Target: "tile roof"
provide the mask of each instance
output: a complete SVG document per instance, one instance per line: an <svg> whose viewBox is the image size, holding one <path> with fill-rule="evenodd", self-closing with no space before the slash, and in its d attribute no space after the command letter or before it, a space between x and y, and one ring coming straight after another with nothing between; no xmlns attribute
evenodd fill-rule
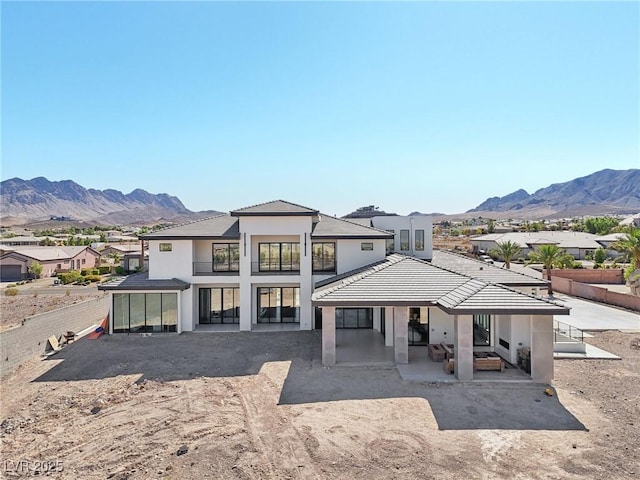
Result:
<svg viewBox="0 0 640 480"><path fill-rule="evenodd" d="M321 214L319 217L320 221L314 224L311 236L315 239L320 238L393 238L393 234L382 230L343 219Z"/></svg>
<svg viewBox="0 0 640 480"><path fill-rule="evenodd" d="M227 238L236 239L240 238L239 227L239 220L227 214L222 214L217 216L204 219L164 229L140 236L143 239L164 239L201 238Z"/></svg>
<svg viewBox="0 0 640 480"><path fill-rule="evenodd" d="M491 283L495 283L510 286L527 286L544 287L549 283L541 279L474 259L458 254L434 249L431 264Z"/></svg>
<svg viewBox="0 0 640 480"><path fill-rule="evenodd" d="M354 271L348 276L342 275L315 285L320 288L312 295L313 305L358 306L438 306L451 314L495 313L514 314L568 314L569 309L560 305L516 291L501 285L493 284L445 269L416 258L396 254L388 256L386 260Z"/></svg>
<svg viewBox="0 0 640 480"><path fill-rule="evenodd" d="M600 247L596 240L597 236L586 232L552 231L543 231L539 232L512 232L500 234L491 234L475 237L471 239L471 243L482 241L493 241L498 242L511 241L517 243L520 247L525 248L532 246L544 244L556 244L561 248L566 249L571 248L594 249Z"/></svg>
<svg viewBox="0 0 640 480"><path fill-rule="evenodd" d="M104 284L98 285L98 290L113 291L126 291L147 290L182 291L190 288L191 284L175 278L171 279L154 279L150 280L148 277L148 272L145 271L117 279Z"/></svg>
<svg viewBox="0 0 640 480"><path fill-rule="evenodd" d="M282 200L275 200L272 201L238 209L230 212L232 216L301 216L310 216L317 215L318 211L313 209Z"/></svg>
<svg viewBox="0 0 640 480"><path fill-rule="evenodd" d="M89 250L97 254L99 253L87 246L70 246L58 247L54 246L32 247L11 247L11 251L4 255L13 255L17 254L26 257L39 261L47 261L71 259L86 250Z"/></svg>

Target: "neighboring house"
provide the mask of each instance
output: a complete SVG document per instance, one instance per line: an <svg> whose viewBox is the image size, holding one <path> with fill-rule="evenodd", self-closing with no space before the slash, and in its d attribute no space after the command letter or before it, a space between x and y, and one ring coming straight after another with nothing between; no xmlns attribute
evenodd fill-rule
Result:
<svg viewBox="0 0 640 480"><path fill-rule="evenodd" d="M393 348L396 363L408 363L408 346L443 342L454 345L456 353L456 372L459 379L473 379L473 352L496 352L515 365L518 347L531 347L531 376L535 381L549 382L553 375L553 314L567 315L567 308L533 296L546 282L482 263L432 251L430 218L401 217L390 224L394 217L372 222L377 228L325 215L313 209L279 200L232 211L227 214L146 234L141 237L149 247L149 270L97 287L112 293L109 333L166 332L184 332L198 330L322 329L323 364L336 364L336 348L351 348L346 344L335 343L337 330L348 329L374 331L382 345ZM401 243L392 249L414 255L386 254L390 240ZM409 230L409 249L402 248L407 239L402 230Z"/></svg>
<svg viewBox="0 0 640 480"><path fill-rule="evenodd" d="M613 233L608 235L600 236L596 237L597 243L607 250L607 256L613 258L617 257L621 255L621 253L613 249L612 246L616 241L622 240L626 238L626 234L622 233Z"/></svg>
<svg viewBox="0 0 640 480"><path fill-rule="evenodd" d="M43 265L42 277L50 277L60 272L66 272L72 270L79 270L83 268L92 268L99 265L100 255L97 251L87 246L73 246L69 247L51 246L49 247L28 247L16 248L0 256L0 281L19 281L28 278L28 268L31 263L37 262Z"/></svg>
<svg viewBox="0 0 640 480"><path fill-rule="evenodd" d="M16 236L14 237L4 238L0 238L0 245L11 246L39 246L41 241L49 238L54 241L57 239L49 237L20 236Z"/></svg>
<svg viewBox="0 0 640 480"><path fill-rule="evenodd" d="M141 266L141 256L139 251L135 252L125 253L121 263L123 268L125 272L130 273L148 269L148 251L145 250L144 259L144 266Z"/></svg>
<svg viewBox="0 0 640 480"><path fill-rule="evenodd" d="M129 254L136 254L140 255L141 247L140 241L139 243L123 244L103 244L105 247L100 250L99 249L100 253L103 257L107 257L112 254L117 253L122 256Z"/></svg>
<svg viewBox="0 0 640 480"><path fill-rule="evenodd" d="M631 226L640 227L640 213L636 214L625 218L626 219L621 220L619 225L624 226Z"/></svg>
<svg viewBox="0 0 640 480"><path fill-rule="evenodd" d="M111 235L106 237L107 242L112 243L123 243L134 242L138 241L138 237L133 236L121 235Z"/></svg>
<svg viewBox="0 0 640 480"><path fill-rule="evenodd" d="M502 243L508 241L514 242L520 246L522 250L519 256L527 258L529 253L534 251L538 246L551 244L556 245L572 255L577 259L584 260L588 256L592 256L595 250L601 247L597 240L598 236L589 233L566 231L541 231L537 232L527 232L497 233L479 236L471 239L471 242L474 252L483 251L487 252L498 248L498 243Z"/></svg>

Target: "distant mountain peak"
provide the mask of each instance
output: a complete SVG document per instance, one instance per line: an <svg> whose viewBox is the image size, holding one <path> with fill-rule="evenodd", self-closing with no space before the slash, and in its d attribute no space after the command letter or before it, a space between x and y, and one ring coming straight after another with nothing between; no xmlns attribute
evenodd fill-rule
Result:
<svg viewBox="0 0 640 480"><path fill-rule="evenodd" d="M50 181L44 177L37 177L30 180L15 178L9 179L0 183L1 194L0 205L3 217L15 217L23 219L27 222L45 220L55 216L85 221L95 221L100 222L102 218L108 223L125 223L147 221L193 213L185 207L178 198L164 193L155 195L139 188L126 195L115 189L98 190L94 189L87 189L71 180Z"/></svg>

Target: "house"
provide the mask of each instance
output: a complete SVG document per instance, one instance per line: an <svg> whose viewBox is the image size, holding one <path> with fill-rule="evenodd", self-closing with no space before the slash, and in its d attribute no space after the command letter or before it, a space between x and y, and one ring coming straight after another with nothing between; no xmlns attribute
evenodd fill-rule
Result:
<svg viewBox="0 0 640 480"><path fill-rule="evenodd" d="M555 245L564 250L569 254L573 255L575 259L582 260L588 256L592 256L595 250L601 247L597 240L598 236L588 233L583 232L561 231L541 231L537 232L525 232L497 233L478 236L471 239L472 248L475 253L481 250L488 252L498 248L498 243L502 243L506 241L510 241L519 245L522 249L520 256L527 258L528 254L540 246L550 244Z"/></svg>
<svg viewBox="0 0 640 480"><path fill-rule="evenodd" d="M31 263L38 262L43 266L41 277L49 277L54 276L58 273L73 270L78 270L82 268L95 267L99 265L100 255L97 251L87 246L73 246L69 247L51 246L47 247L16 247L12 250L5 253L0 257L0 281L19 281L28 278L28 269Z"/></svg>
<svg viewBox="0 0 640 480"><path fill-rule="evenodd" d="M303 330L322 329L323 364L332 365L339 361L340 351L351 347L336 340L345 330L370 332L383 349L391 349L396 364L409 363L408 347L441 343L454 346L457 377L463 380L473 379L474 354L495 353L516 365L519 348L531 348L531 379L547 383L553 376L553 315L568 315L569 309L534 296L547 282L471 260L432 251L430 218L386 217L370 226L332 217L310 208L279 200L235 210L225 214L143 235L142 239L149 245L149 270L97 287L112 293L109 333L279 330L286 329Z"/></svg>

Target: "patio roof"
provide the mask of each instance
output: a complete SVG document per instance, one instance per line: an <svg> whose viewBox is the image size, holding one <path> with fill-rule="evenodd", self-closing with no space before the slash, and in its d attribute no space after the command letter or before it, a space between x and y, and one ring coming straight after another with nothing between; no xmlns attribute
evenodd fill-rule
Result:
<svg viewBox="0 0 640 480"><path fill-rule="evenodd" d="M169 291L181 291L189 289L191 284L175 278L171 279L149 279L146 271L117 279L112 281L98 286L98 290L113 291L135 291L146 290Z"/></svg>
<svg viewBox="0 0 640 480"><path fill-rule="evenodd" d="M569 308L514 290L502 285L494 284L445 269L416 258L395 254L389 256L386 260L318 283L316 287L321 289L313 294L312 303L318 306L437 306L448 313L457 314L492 313L511 314L569 314Z"/></svg>
<svg viewBox="0 0 640 480"><path fill-rule="evenodd" d="M547 281L512 270L504 268L458 254L434 249L431 264L491 283L500 284L508 286L517 287L529 286L534 287L545 287L548 283Z"/></svg>

